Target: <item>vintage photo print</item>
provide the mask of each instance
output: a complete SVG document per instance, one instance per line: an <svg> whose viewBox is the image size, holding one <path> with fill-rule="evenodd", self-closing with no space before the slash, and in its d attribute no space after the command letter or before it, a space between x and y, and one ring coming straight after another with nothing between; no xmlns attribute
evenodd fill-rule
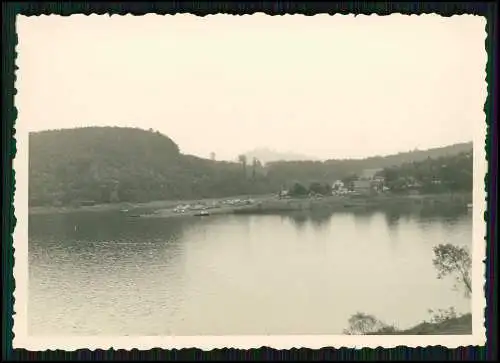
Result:
<svg viewBox="0 0 500 363"><path fill-rule="evenodd" d="M486 100L486 18L479 16L401 15L254 15L71 15L17 16L15 122L17 151L13 164L16 182L14 203L17 222L14 232L15 264L14 347L35 350L190 348L285 348L432 346L454 347L485 344L485 250Z"/></svg>

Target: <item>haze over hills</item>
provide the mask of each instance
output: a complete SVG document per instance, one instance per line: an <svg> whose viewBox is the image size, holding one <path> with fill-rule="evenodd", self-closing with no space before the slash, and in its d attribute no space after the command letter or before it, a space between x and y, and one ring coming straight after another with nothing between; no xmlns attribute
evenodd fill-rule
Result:
<svg viewBox="0 0 500 363"><path fill-rule="evenodd" d="M314 157L295 153L287 152L281 152L267 148L257 148L243 154L248 158L246 159L250 161L255 158L265 165L270 162L283 161L305 161L307 160L316 161L319 159Z"/></svg>
<svg viewBox="0 0 500 363"><path fill-rule="evenodd" d="M86 127L75 129L63 129L30 133L29 152L29 206L60 204L64 205L83 200L104 203L120 201L135 202L225 197L238 195L275 193L283 187L296 182L307 184L313 182L329 183L373 168L385 168L439 157L456 155L472 151L472 143L466 143L428 150L416 151L381 157L347 160L307 161L276 161L261 165L250 160L245 163L239 162L215 161L181 153L176 142L161 133L134 128L113 127Z"/></svg>
<svg viewBox="0 0 500 363"><path fill-rule="evenodd" d="M472 142L463 142L441 147L432 148L424 150L415 149L410 151L406 151L395 154L371 156L363 158L353 158L341 159L331 158L324 160L312 156L297 153L276 151L269 148L257 148L243 154L246 156L249 163L255 158L263 164L268 164L278 162L321 162L329 164L350 161L380 162L381 164L377 167L385 167L399 164L405 162L422 161L429 157L433 158L457 154L463 152L467 152L472 150Z"/></svg>
<svg viewBox="0 0 500 363"><path fill-rule="evenodd" d="M451 156L466 152L471 152L473 148L473 142L463 142L441 147L432 148L424 150L420 150L416 149L411 151L401 152L395 154L379 156L375 156L359 159L329 159L324 162L328 164L334 164L339 162L352 161L358 160L361 163L372 163L377 164L377 167L382 168L400 165L403 163L422 161L429 158L435 158Z"/></svg>

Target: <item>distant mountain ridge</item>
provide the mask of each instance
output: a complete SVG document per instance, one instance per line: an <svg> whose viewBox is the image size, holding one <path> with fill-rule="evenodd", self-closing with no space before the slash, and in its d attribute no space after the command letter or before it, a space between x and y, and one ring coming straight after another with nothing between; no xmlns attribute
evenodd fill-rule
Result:
<svg viewBox="0 0 500 363"><path fill-rule="evenodd" d="M254 157L264 164L272 162L283 161L308 161L306 160L315 161L319 159L314 157L306 155L296 153L286 152L280 152L273 150L269 148L257 148L242 154L247 157L248 160L253 160Z"/></svg>
<svg viewBox="0 0 500 363"><path fill-rule="evenodd" d="M332 163L350 161L354 162L356 160L362 162L375 163L377 168L382 168L399 165L408 162L415 162L422 161L428 158L436 158L450 156L472 151L473 147L473 142L463 142L441 147L432 148L424 150L420 150L416 149L412 151L398 152L400 153L381 156L375 156L359 159L330 159L325 161L325 163Z"/></svg>
<svg viewBox="0 0 500 363"><path fill-rule="evenodd" d="M329 164L341 162L371 162L375 163L377 168L386 167L400 164L404 162L422 161L429 157L433 158L454 155L463 152L468 152L472 150L473 142L464 142L442 147L438 147L421 150L416 149L411 151L400 152L396 154L391 154L380 156L373 156L362 158L356 158L330 159L322 160L319 158L298 153L284 152L277 151L269 148L257 148L243 154L250 163L254 157L264 164L280 162L323 162Z"/></svg>

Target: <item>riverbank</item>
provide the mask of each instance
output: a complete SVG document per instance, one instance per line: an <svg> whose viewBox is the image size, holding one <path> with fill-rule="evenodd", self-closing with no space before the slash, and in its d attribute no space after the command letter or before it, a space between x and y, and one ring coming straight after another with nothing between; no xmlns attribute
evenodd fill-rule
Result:
<svg viewBox="0 0 500 363"><path fill-rule="evenodd" d="M140 215L144 213L150 213L157 211L173 209L177 206L183 204L196 204L201 203L206 204L210 204L214 202L218 202L230 198L211 198L191 200L171 200L144 202L143 203L135 202L110 203L106 204L98 204L87 206L62 206L58 207L54 206L41 206L29 207L29 214L51 214L62 213L85 212L128 211L131 214L135 214ZM250 198L257 202L263 200L273 198L273 195L260 195L258 196L247 195L243 196L235 196L230 199L243 199Z"/></svg>
<svg viewBox="0 0 500 363"><path fill-rule="evenodd" d="M333 196L318 198L296 198L280 199L274 196L255 199L251 204L231 205L217 204L206 208L205 212L209 215L227 214L248 215L277 214L316 214L331 213L343 211L374 211L379 210L404 212L417 211L430 211L441 208L466 210L468 205L471 201L471 196L465 194L461 195L442 194L438 195L406 196L402 195L384 195L368 197ZM141 214L140 217L153 218L162 218L180 216L194 216L200 213L196 210L189 210L178 213L172 207L154 210Z"/></svg>
<svg viewBox="0 0 500 363"><path fill-rule="evenodd" d="M472 196L467 194L440 194L436 195L388 195L366 196L335 196L325 197L318 199L314 198L274 199L265 200L252 206L235 210L235 213L241 214L245 213L256 214L292 211L323 210L336 211L340 210L359 209L370 209L398 207L428 207L440 205L462 207L466 208L468 204L472 202Z"/></svg>
<svg viewBox="0 0 500 363"><path fill-rule="evenodd" d="M465 208L473 201L471 193L453 194L413 195L388 195L366 196L331 196L319 198L294 198L280 199L274 195L233 197L230 199L252 200L245 204L237 204L229 205L224 203L229 198L215 198L187 201L157 201L145 203L121 203L74 207L30 207L29 214L49 214L54 213L120 211L132 217L157 217L192 216L199 214L200 210L184 210L180 212L174 209L180 205L199 204L207 207L202 208L210 215L221 214L270 214L292 212L305 212L309 211L332 212L347 210L374 210L381 209L385 210L393 208L400 210L407 208L412 209L432 208L438 206Z"/></svg>

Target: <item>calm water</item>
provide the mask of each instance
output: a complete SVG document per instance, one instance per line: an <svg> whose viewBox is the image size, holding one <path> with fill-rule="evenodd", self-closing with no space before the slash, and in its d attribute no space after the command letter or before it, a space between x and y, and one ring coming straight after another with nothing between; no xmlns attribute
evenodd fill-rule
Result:
<svg viewBox="0 0 500 363"><path fill-rule="evenodd" d="M466 213L439 213L406 215L381 213L339 213L331 215L296 216L220 216L180 219L140 219L109 213L30 216L29 327L31 334L50 335L153 335L340 334L347 325L348 317L358 311L369 313L405 329L429 317L427 310L455 306L458 311L470 311L469 303L460 292L454 291L450 280L438 280L432 264L432 247L440 242L471 246L472 218Z"/></svg>

